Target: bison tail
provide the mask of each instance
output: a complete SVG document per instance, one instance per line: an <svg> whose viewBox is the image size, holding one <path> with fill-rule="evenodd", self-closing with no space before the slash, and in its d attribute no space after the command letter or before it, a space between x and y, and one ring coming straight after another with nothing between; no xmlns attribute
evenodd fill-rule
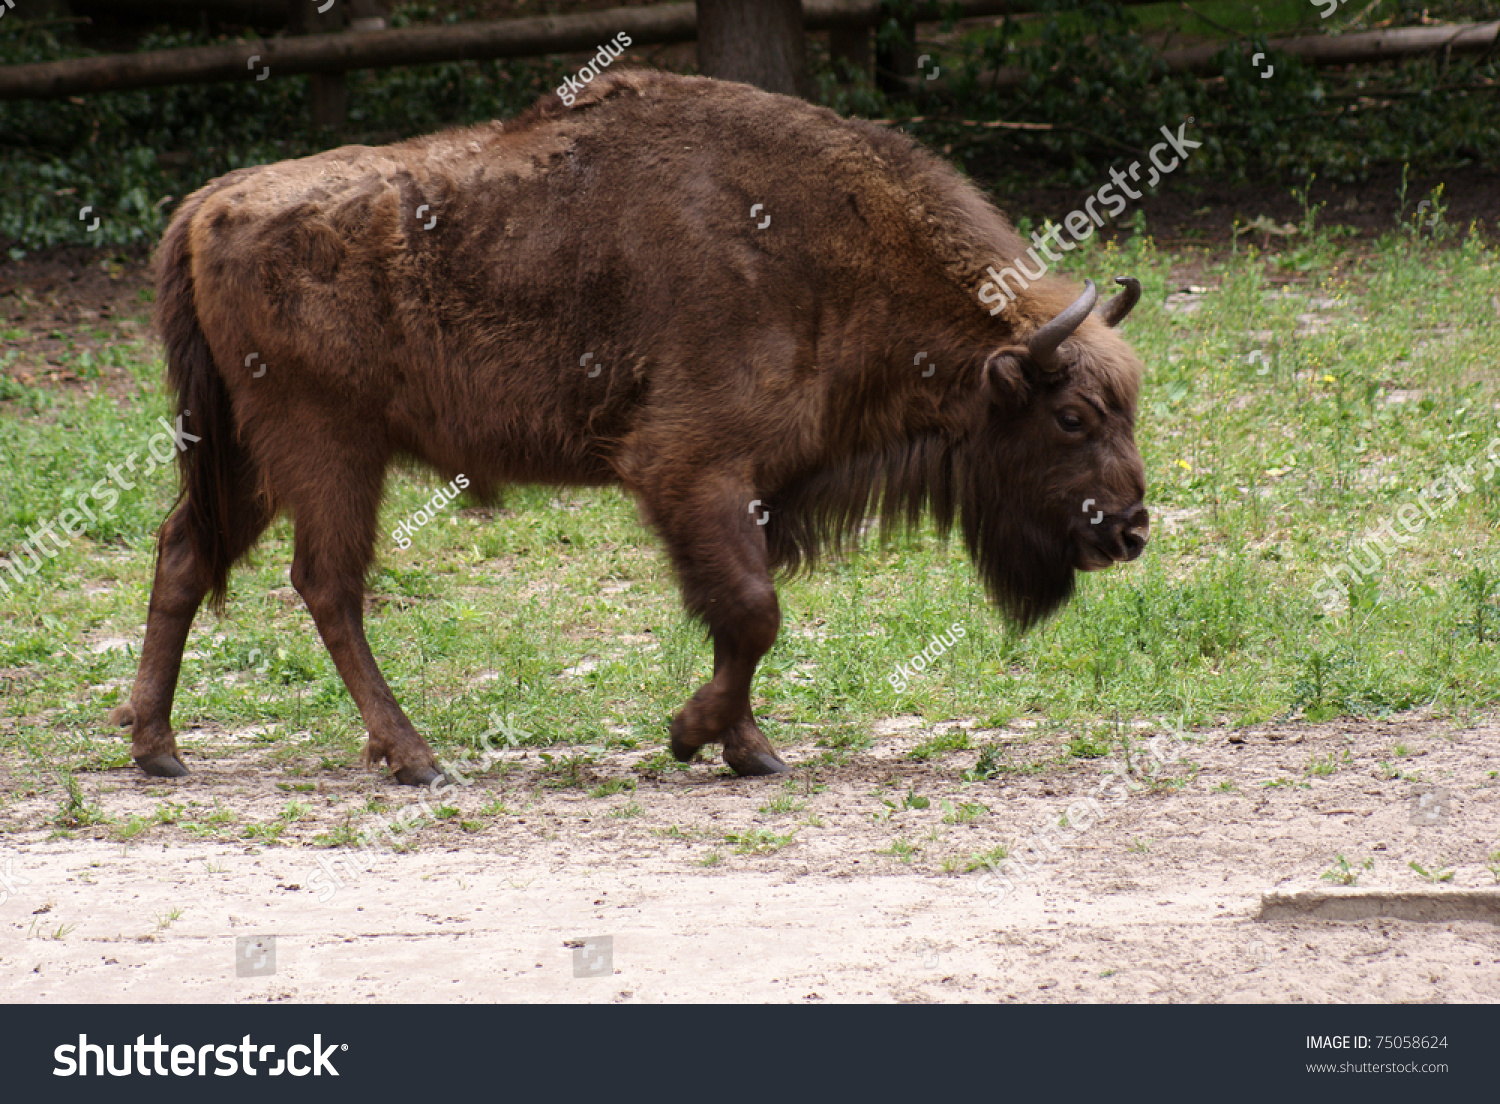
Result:
<svg viewBox="0 0 1500 1104"><path fill-rule="evenodd" d="M188 228L202 198L194 195L183 207L170 224L158 253L157 318L166 349L167 381L174 392L184 446L177 450L180 482L177 505L158 535L158 555L171 525L187 538L197 569L197 583L209 596L213 610L223 612L229 573L234 562L253 543L263 511L252 507L254 472L252 460L238 439L229 392L219 372L196 311Z"/></svg>

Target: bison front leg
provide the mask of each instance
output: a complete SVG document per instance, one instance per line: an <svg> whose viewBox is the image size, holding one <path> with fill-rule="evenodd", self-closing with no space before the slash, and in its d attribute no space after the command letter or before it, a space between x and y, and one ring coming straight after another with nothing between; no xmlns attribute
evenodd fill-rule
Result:
<svg viewBox="0 0 1500 1104"><path fill-rule="evenodd" d="M650 515L665 538L679 577L687 610L707 623L714 644L715 668L713 679L694 693L671 725L671 750L678 761L689 761L704 744L722 742L724 759L739 776L783 773L789 769L754 722L749 695L756 666L775 641L780 622L779 602L768 571L764 530L748 507L754 497L732 480L698 479L693 490L674 501L669 493L657 492L647 504Z"/></svg>

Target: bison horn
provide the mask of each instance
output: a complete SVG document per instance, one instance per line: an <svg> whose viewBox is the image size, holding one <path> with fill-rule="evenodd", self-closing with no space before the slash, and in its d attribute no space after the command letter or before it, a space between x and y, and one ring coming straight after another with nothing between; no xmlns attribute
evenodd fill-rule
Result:
<svg viewBox="0 0 1500 1104"><path fill-rule="evenodd" d="M1127 316L1140 299L1142 287L1137 279L1126 277L1116 278L1115 282L1124 289L1116 294L1099 308L1098 313L1107 326L1114 327Z"/></svg>
<svg viewBox="0 0 1500 1104"><path fill-rule="evenodd" d="M1028 349L1033 360L1045 369L1056 369L1055 352L1059 345L1072 334L1093 309L1098 299L1097 287L1092 280L1087 280L1084 291L1073 303L1031 335L1027 342Z"/></svg>

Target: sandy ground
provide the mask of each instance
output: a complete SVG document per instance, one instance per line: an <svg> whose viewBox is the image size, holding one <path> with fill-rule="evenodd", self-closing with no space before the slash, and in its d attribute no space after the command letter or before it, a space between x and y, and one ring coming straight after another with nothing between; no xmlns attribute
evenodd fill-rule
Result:
<svg viewBox="0 0 1500 1104"><path fill-rule="evenodd" d="M192 779L164 784L124 770L82 775L86 795L114 820L59 839L51 827L61 791L9 782L0 864L0 986L9 1001L639 1001L1484 1002L1500 999L1500 923L1258 919L1262 893L1314 888L1342 853L1362 888L1427 891L1495 885L1500 832L1500 720L1452 721L1409 715L1383 720L1192 733L1187 744L1163 739L1154 783L1144 746L1131 759L1135 790L1117 783L1093 823L1081 813L1038 854L1024 843L1125 765L1121 758L1059 760L1067 739L1024 729L970 733L974 746L998 739L1012 767L1052 759L1050 767L965 784L975 749L919 763L905 754L930 734L908 718L884 723L874 747L807 769L823 752L809 741L787 752L802 768L792 781L730 779L711 763L664 774L641 769L647 752L605 754L581 771L583 787L555 788L536 751L515 750L445 800L458 813L419 820L402 851L365 854L312 841L358 819L374 797L392 817L416 797L369 772L316 770L301 778L222 732L186 733ZM1034 867L1004 893L966 858L1004 843ZM178 817L121 841L121 824L165 806ZM637 780L636 791L595 797L589 791L610 778ZM790 841L741 854L744 835L757 831ZM958 824L943 803L989 808ZM308 806L298 819L277 818L291 799ZM889 851L895 839L913 847L907 862ZM1430 883L1408 866L1414 863L1449 881ZM201 835L216 809L219 837Z"/></svg>

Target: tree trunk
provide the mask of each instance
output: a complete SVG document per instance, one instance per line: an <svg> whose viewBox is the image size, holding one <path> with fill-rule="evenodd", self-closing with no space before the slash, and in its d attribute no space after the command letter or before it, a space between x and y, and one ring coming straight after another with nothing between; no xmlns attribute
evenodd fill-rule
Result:
<svg viewBox="0 0 1500 1104"><path fill-rule="evenodd" d="M842 80L845 72L861 73L867 80L872 74L871 29L866 26L837 26L829 30L830 57L837 63L841 62L842 66L836 70Z"/></svg>
<svg viewBox="0 0 1500 1104"><path fill-rule="evenodd" d="M806 62L806 48L801 0L697 0L698 67L704 75L752 84L769 91L801 96L810 92Z"/></svg>
<svg viewBox="0 0 1500 1104"><path fill-rule="evenodd" d="M315 72L310 79L310 104L312 121L315 127L341 128L347 123L348 91L344 71L338 70L329 72ZM345 10L339 0L305 0L293 9L292 33L298 35L336 34L345 31ZM326 11L317 10L326 5Z"/></svg>
<svg viewBox="0 0 1500 1104"><path fill-rule="evenodd" d="M916 38L916 20L897 20L900 37L887 37L880 41L876 58L876 82L881 91L889 95L909 91L909 83L915 76L917 54L915 46Z"/></svg>

